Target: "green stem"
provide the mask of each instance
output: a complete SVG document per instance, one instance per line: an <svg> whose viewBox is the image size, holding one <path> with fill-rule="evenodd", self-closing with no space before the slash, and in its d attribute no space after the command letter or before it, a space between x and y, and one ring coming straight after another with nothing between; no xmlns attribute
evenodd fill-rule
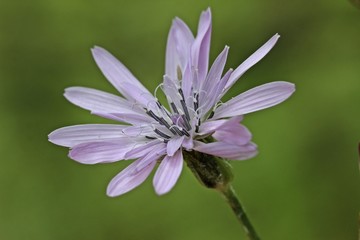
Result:
<svg viewBox="0 0 360 240"><path fill-rule="evenodd" d="M250 240L258 240L260 239L257 234L250 222L230 183L233 177L231 171L231 167L226 160L209 155L204 153L194 151L190 152L184 151L184 159L188 166L199 181L201 183L208 188L215 189L222 193L222 194L230 205L236 216L242 225L247 235Z"/></svg>
<svg viewBox="0 0 360 240"><path fill-rule="evenodd" d="M260 239L251 223L244 210L234 190L231 185L231 183L224 188L218 189L223 195L227 201L238 219L242 225L247 235L250 240L260 240Z"/></svg>

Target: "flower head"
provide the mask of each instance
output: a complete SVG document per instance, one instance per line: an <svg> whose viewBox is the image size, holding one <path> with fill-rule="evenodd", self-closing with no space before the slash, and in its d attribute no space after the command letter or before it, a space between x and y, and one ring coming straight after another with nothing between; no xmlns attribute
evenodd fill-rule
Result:
<svg viewBox="0 0 360 240"><path fill-rule="evenodd" d="M58 145L70 148L69 157L81 163L88 164L105 163L131 159L137 159L112 179L107 189L108 196L118 196L135 188L147 178L157 163L160 162L153 181L156 193L160 195L168 192L175 184L183 168L183 151L196 151L228 159L239 160L251 158L257 154L257 147L251 140L251 133L240 123L243 115L249 113L273 106L287 99L295 90L294 85L287 82L272 82L249 90L224 103L219 104L222 97L235 82L251 67L264 57L277 42L279 35L275 35L239 66L235 70L231 69L223 74L229 48L225 47L208 70L211 29L211 12L209 8L201 14L196 38L186 24L179 18L174 18L167 41L165 74L162 84L158 86L165 94L168 102L169 110L138 81L126 67L107 51L99 47L92 48L94 59L104 75L123 97L93 89L82 87L70 87L65 90L65 97L74 104L90 111L94 114L127 124L90 124L65 127L54 131L49 136L49 140Z"/></svg>

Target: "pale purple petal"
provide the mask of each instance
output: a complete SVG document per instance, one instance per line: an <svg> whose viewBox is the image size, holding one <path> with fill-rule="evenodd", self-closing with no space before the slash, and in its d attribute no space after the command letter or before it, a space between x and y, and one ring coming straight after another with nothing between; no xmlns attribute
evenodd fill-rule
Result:
<svg viewBox="0 0 360 240"><path fill-rule="evenodd" d="M92 114L116 121L123 122L135 125L139 125L148 123L154 120L147 115L138 113L113 113L95 112L91 112Z"/></svg>
<svg viewBox="0 0 360 240"><path fill-rule="evenodd" d="M150 163L140 171L135 170L136 166L141 159L138 160L131 164L112 179L107 188L107 195L111 197L113 197L121 195L130 191L144 182L149 175L153 169L156 163L157 162L152 162Z"/></svg>
<svg viewBox="0 0 360 240"><path fill-rule="evenodd" d="M77 125L65 127L58 129L54 131L49 134L49 141L55 144L62 146L68 147L72 147L79 144L87 142L96 142L114 140L121 138L127 137L122 132L123 129L128 126L123 125L107 124L87 124L83 125Z"/></svg>
<svg viewBox="0 0 360 240"><path fill-rule="evenodd" d="M141 169L147 166L150 162L154 162L158 160L161 157L166 154L166 146L164 145L158 145L157 149L153 150L143 157L141 159L136 166L136 171L141 171Z"/></svg>
<svg viewBox="0 0 360 240"><path fill-rule="evenodd" d="M181 110L182 109L180 101L182 98L180 94L179 93L179 88L175 83L170 77L165 75L164 77L163 86L163 90L167 98L169 105L173 104L172 103L176 105L177 110ZM173 108L172 110L171 108L172 112L174 112Z"/></svg>
<svg viewBox="0 0 360 240"><path fill-rule="evenodd" d="M181 137L179 137L170 139L168 143L167 144L167 155L169 156L173 156L175 153L181 146L183 142L185 137L183 136Z"/></svg>
<svg viewBox="0 0 360 240"><path fill-rule="evenodd" d="M137 144L141 144L140 142L138 143L129 142L129 140L125 138L126 139L122 139L112 142L97 142L83 143L75 146L71 149L69 153L69 157L74 160L84 164L88 164L105 163L118 161L123 159L127 151L133 150L133 146Z"/></svg>
<svg viewBox="0 0 360 240"><path fill-rule="evenodd" d="M223 142L236 145L243 145L248 144L251 140L252 136L249 130L243 125L239 123L238 119L234 118L229 120L224 124L222 125L211 135L220 142Z"/></svg>
<svg viewBox="0 0 360 240"><path fill-rule="evenodd" d="M153 96L152 94L147 91L142 91L135 85L131 83L122 83L122 85L126 90L127 98L128 98L132 99L135 104L140 104L141 106L149 109L150 108L156 107L156 103L157 101Z"/></svg>
<svg viewBox="0 0 360 240"><path fill-rule="evenodd" d="M273 48L280 36L279 34L276 34L271 38L261 47L249 57L240 65L235 69L229 80L226 85L224 93L242 76L245 72L258 62Z"/></svg>
<svg viewBox="0 0 360 240"><path fill-rule="evenodd" d="M199 78L200 82L204 81L208 70L209 54L210 49L211 31L212 26L211 23L211 11L209 7L208 9L201 14L199 22L198 31L197 35L191 49L192 65L198 70Z"/></svg>
<svg viewBox="0 0 360 240"><path fill-rule="evenodd" d="M231 75L231 74L233 70L231 69L230 68L227 72L221 79L214 87L211 92L207 94L208 96L205 100L204 106L203 104L202 106L203 116L201 117L207 116L205 114L215 107L215 104L219 102L222 96L221 94L223 90L226 83Z"/></svg>
<svg viewBox="0 0 360 240"><path fill-rule="evenodd" d="M241 116L237 116L230 119L213 120L209 120L201 124L199 130L199 135L204 135L215 132L216 130L229 121L235 121L239 122L242 121L243 117Z"/></svg>
<svg viewBox="0 0 360 240"><path fill-rule="evenodd" d="M182 147L188 150L191 150L193 148L194 144L194 142L192 138L185 138L183 142Z"/></svg>
<svg viewBox="0 0 360 240"><path fill-rule="evenodd" d="M243 160L248 159L254 157L257 153L257 148L255 144L251 143L244 145L240 146L222 142L218 142L208 143L207 144L197 141L196 140L194 150L208 154L228 159L235 160Z"/></svg>
<svg viewBox="0 0 360 240"><path fill-rule="evenodd" d="M174 20L168 36L166 52L166 59L165 74L174 80L182 80L182 75L184 71L187 60L188 61L190 53L190 47L194 40L194 37L191 31L185 23L179 18L175 18Z"/></svg>
<svg viewBox="0 0 360 240"><path fill-rule="evenodd" d="M190 99L191 101L192 93L192 88L195 80L194 75L195 74L191 66L191 62L189 61L187 65L186 64L185 69L183 73L183 79L181 83L181 85L185 98L185 99L187 103ZM191 103L188 104L191 105Z"/></svg>
<svg viewBox="0 0 360 240"><path fill-rule="evenodd" d="M112 94L97 90L89 88L83 87L71 87L66 89L64 95L67 100L76 105L82 108L95 112L114 113L112 112L129 113L136 113L140 114L142 110L133 104L122 98L118 96Z"/></svg>
<svg viewBox="0 0 360 240"><path fill-rule="evenodd" d="M128 91L135 91L135 89L139 92L144 94L151 95L147 89L142 85L124 65L106 50L100 47L95 46L92 50L93 57L104 75L119 92L129 100L137 100L132 98ZM129 89L123 85L125 83L130 83L135 88L133 89Z"/></svg>
<svg viewBox="0 0 360 240"><path fill-rule="evenodd" d="M158 195L162 195L170 191L173 187L177 181L179 177L183 167L183 160L182 151L180 150L173 155L175 156L166 156L161 162L158 169L157 170L153 180L153 184L156 192Z"/></svg>
<svg viewBox="0 0 360 240"><path fill-rule="evenodd" d="M225 46L224 50L220 53L213 63L205 80L202 84L200 90L201 88L200 92L204 92L206 93L205 97L214 97L206 94L213 92L211 91L216 87L220 80L224 69L227 58L229 47Z"/></svg>
<svg viewBox="0 0 360 240"><path fill-rule="evenodd" d="M229 69L226 73L221 79L219 83L217 85L214 92L212 92L210 96L215 96L213 97L209 97L208 108L214 107L215 104L219 102L222 97L222 93L225 86L231 75L233 71L233 69Z"/></svg>
<svg viewBox="0 0 360 240"><path fill-rule="evenodd" d="M133 159L137 158L142 157L150 153L150 152L159 151L163 150L166 146L166 144L157 139L155 139L143 145L138 146L127 152L124 157L126 159Z"/></svg>
<svg viewBox="0 0 360 240"><path fill-rule="evenodd" d="M213 118L216 119L227 117L230 117L238 115L242 115L260 110L271 107L280 103L290 97L295 90L295 85L291 83L278 81L280 82L273 82L262 85L249 90L233 98L216 109Z"/></svg>

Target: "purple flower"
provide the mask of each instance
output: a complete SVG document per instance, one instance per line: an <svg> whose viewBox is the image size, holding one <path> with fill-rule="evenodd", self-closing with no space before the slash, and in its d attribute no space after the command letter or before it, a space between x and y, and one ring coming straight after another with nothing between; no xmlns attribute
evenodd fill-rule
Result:
<svg viewBox="0 0 360 240"><path fill-rule="evenodd" d="M48 137L52 143L70 148L69 157L81 163L87 164L106 163L122 160L137 159L112 179L106 191L109 196L117 196L127 192L141 184L149 175L159 160L160 163L153 180L155 190L158 195L167 193L175 184L183 168L183 151L196 151L228 159L241 160L251 158L257 154L257 147L251 140L251 134L246 127L241 124L242 115L273 106L285 100L295 91L294 84L286 82L272 82L249 90L224 103L219 103L222 97L235 82L251 67L263 58L277 42L279 35L275 35L238 67L223 74L229 48L225 47L208 70L211 29L211 13L210 8L201 14L196 38L187 26L180 18L174 18L167 41L165 76L159 87L167 97L169 109L163 106L132 74L126 67L107 51L99 47L92 48L94 59L104 75L110 82L125 98L86 87L70 87L65 90L65 97L75 105L88 110L93 114L128 124L90 124L65 127L54 131ZM208 142L209 137L217 141Z"/></svg>

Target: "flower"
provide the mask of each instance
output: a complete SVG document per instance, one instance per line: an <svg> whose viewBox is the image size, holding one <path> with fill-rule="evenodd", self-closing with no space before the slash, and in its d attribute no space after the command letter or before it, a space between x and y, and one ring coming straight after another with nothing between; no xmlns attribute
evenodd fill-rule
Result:
<svg viewBox="0 0 360 240"><path fill-rule="evenodd" d="M85 164L107 163L121 160L137 159L112 179L107 188L107 195L116 196L126 193L139 185L147 178L158 161L160 163L153 180L155 191L160 195L169 192L177 181L183 167L183 151L188 152L195 151L228 159L241 160L251 158L257 154L257 146L251 142L251 134L246 127L240 124L243 115L273 106L287 99L295 90L294 84L286 82L273 82L256 87L241 94L224 103L219 104L222 97L235 82L251 67L264 57L277 42L280 35L276 34L259 49L234 70L232 68L223 74L229 48L225 47L208 70L211 29L211 12L209 8L201 14L196 38L186 24L179 18L174 18L167 40L165 73L163 81L159 86L166 96L170 110L163 106L132 74L124 65L103 48L95 47L92 50L93 57L104 75L110 82L125 98L86 87L70 87L65 90L65 97L74 104L89 111L93 114L128 124L94 124L78 125L61 128L49 134L49 139L52 143L70 148L69 157L78 162Z"/></svg>

